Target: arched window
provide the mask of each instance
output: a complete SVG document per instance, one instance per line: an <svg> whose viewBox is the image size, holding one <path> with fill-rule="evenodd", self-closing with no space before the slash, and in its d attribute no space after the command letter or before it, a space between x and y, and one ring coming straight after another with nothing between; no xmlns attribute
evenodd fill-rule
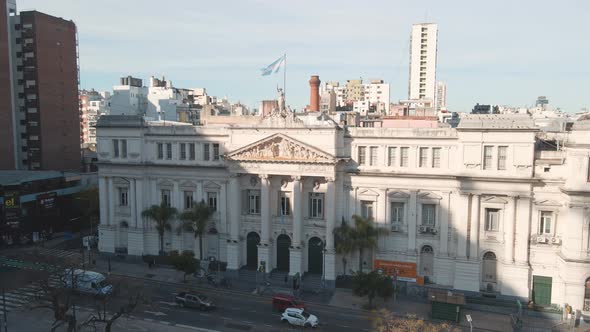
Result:
<svg viewBox="0 0 590 332"><path fill-rule="evenodd" d="M420 275L425 276L425 282L430 282L430 278L433 276L434 258L434 252L432 246L426 245L421 248L420 253L420 264L419 271Z"/></svg>
<svg viewBox="0 0 590 332"><path fill-rule="evenodd" d="M486 252L483 256L483 261L482 278L483 282L497 282L497 260L496 255L492 252Z"/></svg>

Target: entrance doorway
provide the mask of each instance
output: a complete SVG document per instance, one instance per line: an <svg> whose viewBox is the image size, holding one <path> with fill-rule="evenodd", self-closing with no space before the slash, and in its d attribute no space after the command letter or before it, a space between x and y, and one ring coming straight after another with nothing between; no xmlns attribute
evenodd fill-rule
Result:
<svg viewBox="0 0 590 332"><path fill-rule="evenodd" d="M247 268L249 269L256 270L258 267L258 245L260 242L260 236L255 232L251 232L247 234Z"/></svg>
<svg viewBox="0 0 590 332"><path fill-rule="evenodd" d="M552 277L537 276L533 276L533 300L535 305L542 306L547 306L551 304Z"/></svg>
<svg viewBox="0 0 590 332"><path fill-rule="evenodd" d="M290 254L289 249L291 245L291 240L288 235L282 234L277 237L277 260L276 264L277 270L284 271L289 271L290 265Z"/></svg>
<svg viewBox="0 0 590 332"><path fill-rule="evenodd" d="M323 254L324 244L322 240L317 237L311 237L308 243L308 273L317 274L321 274L323 269Z"/></svg>
<svg viewBox="0 0 590 332"><path fill-rule="evenodd" d="M426 245L421 248L420 255L420 274L424 277L426 284L432 281L434 266L434 258L433 247Z"/></svg>
<svg viewBox="0 0 590 332"><path fill-rule="evenodd" d="M585 284L585 294L584 298L583 311L590 312L590 278L587 278Z"/></svg>
<svg viewBox="0 0 590 332"><path fill-rule="evenodd" d="M497 272L497 260L496 255L492 252L487 252L483 255L482 264L482 290L489 292L496 292Z"/></svg>

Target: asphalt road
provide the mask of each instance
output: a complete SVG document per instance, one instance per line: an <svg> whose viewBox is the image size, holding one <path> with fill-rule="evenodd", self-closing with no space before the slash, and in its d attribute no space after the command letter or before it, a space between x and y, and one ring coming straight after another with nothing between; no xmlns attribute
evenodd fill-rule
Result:
<svg viewBox="0 0 590 332"><path fill-rule="evenodd" d="M269 297L246 294L224 290L209 289L197 292L210 297L217 306L215 310L203 312L196 309L180 308L174 302L174 294L180 291L191 289L190 287L122 277L111 277L112 282L116 284L123 279L126 284L141 289L149 303L143 303L136 308L131 315L143 319L151 319L177 325L185 325L222 331L284 331L300 329L287 327L280 322L280 313L273 311ZM367 315L361 311L349 310L323 305L307 304L308 311L319 318L321 325L318 331L370 331L371 327ZM120 297L110 305L113 309L125 303L126 299Z"/></svg>

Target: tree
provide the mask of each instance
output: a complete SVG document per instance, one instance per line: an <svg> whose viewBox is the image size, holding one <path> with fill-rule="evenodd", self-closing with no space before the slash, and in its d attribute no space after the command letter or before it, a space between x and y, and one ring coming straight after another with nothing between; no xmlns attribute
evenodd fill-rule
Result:
<svg viewBox="0 0 590 332"><path fill-rule="evenodd" d="M172 256L172 265L178 270L184 272L183 280L186 281L186 275L194 274L197 270L198 266L197 262L194 258L194 253L189 251L185 251L180 255L176 254Z"/></svg>
<svg viewBox="0 0 590 332"><path fill-rule="evenodd" d="M395 316L388 310L383 309L376 312L372 319L376 332L460 332L461 329L446 323L441 323L427 322L412 315L400 318Z"/></svg>
<svg viewBox="0 0 590 332"><path fill-rule="evenodd" d="M369 307L373 308L373 299L377 296L383 297L385 300L393 295L393 280L388 276L380 274L376 271L372 271L368 273L358 271L353 277L353 293L358 296L367 296L369 300Z"/></svg>
<svg viewBox="0 0 590 332"><path fill-rule="evenodd" d="M203 257L202 238L205 231L210 218L213 212L211 208L204 201L198 202L200 203L193 202L192 207L184 212L180 215L180 219L184 221L184 225L183 226L185 230L194 232L195 238L199 236L199 257L201 261Z"/></svg>
<svg viewBox="0 0 590 332"><path fill-rule="evenodd" d="M336 252L340 254L345 255L354 251L359 250L359 271L363 271L362 257L365 249L373 249L377 247L378 236L385 233L385 230L377 227L373 224L372 220L356 215L351 216L356 227L353 228L343 221L341 225L333 230L334 232L336 240Z"/></svg>
<svg viewBox="0 0 590 332"><path fill-rule="evenodd" d="M164 233L171 230L171 226L170 222L178 213L176 208L169 206L164 202L159 205L153 205L147 209L142 212L142 216L153 220L155 224L155 227L159 235L160 245L160 254L164 253Z"/></svg>

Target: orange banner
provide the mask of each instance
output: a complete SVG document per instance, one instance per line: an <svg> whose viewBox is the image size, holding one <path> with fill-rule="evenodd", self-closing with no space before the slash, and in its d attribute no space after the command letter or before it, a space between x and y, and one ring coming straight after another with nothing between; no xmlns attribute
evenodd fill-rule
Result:
<svg viewBox="0 0 590 332"><path fill-rule="evenodd" d="M391 261L375 259L374 262L374 268L383 270L384 273L391 276L397 275L398 279L403 278L416 279L417 275L417 267L416 263L408 262Z"/></svg>

